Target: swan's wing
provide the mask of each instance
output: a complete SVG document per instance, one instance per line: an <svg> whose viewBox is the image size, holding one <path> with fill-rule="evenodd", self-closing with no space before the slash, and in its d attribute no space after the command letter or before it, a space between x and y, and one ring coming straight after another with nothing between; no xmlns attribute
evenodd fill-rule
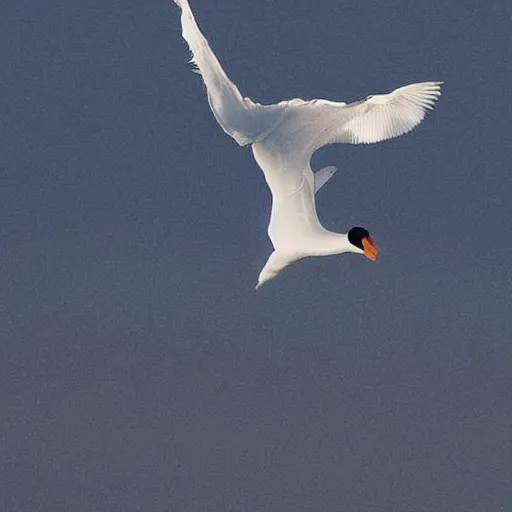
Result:
<svg viewBox="0 0 512 512"><path fill-rule="evenodd" d="M195 66L195 71L201 75L206 86L209 104L216 119L225 132L232 137L242 146L261 140L278 122L282 115L282 111L274 106L261 105L242 95L234 83L229 79L204 36L200 30L187 0L175 0L176 4L182 9L181 20L183 37L187 42L192 54L191 63Z"/></svg>
<svg viewBox="0 0 512 512"><path fill-rule="evenodd" d="M388 94L372 95L363 100L352 103L346 103L321 100L284 102L280 104L288 110L287 122L282 125L287 132L300 133L302 139L310 139L314 141L314 150L330 143L342 142L355 144L364 143L373 143L396 137L411 131L423 120L429 110L432 110L441 93L442 82L425 82L404 86Z"/></svg>
<svg viewBox="0 0 512 512"><path fill-rule="evenodd" d="M408 85L397 89L389 94L373 95L360 102L348 104L345 108L347 120L341 127L334 127L329 136L333 142L366 143L372 143L396 137L411 131L423 120L429 110L432 110L441 93L442 82L425 82Z"/></svg>
<svg viewBox="0 0 512 512"><path fill-rule="evenodd" d="M241 145L262 141L279 125L279 133L277 137L281 142L294 140L283 152L292 153L297 151L305 156L310 151L332 142L372 143L398 136L411 130L421 121L440 95L441 82L428 82L409 85L398 89L388 94L368 96L365 100L349 104L320 100L307 102L300 100L285 101L275 105L260 105L241 95L238 89L226 74L199 28L187 0L174 0L182 10L182 33L192 53L192 61L203 78L207 90L210 106L221 127Z"/></svg>

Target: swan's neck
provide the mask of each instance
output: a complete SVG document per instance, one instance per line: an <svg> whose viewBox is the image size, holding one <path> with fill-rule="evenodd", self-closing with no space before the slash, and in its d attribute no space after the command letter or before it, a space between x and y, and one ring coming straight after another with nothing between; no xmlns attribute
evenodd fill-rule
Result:
<svg viewBox="0 0 512 512"><path fill-rule="evenodd" d="M319 256L324 256L344 253L349 252L361 253L363 252L348 241L348 234L340 234L325 230L318 238L315 244L315 247L312 247L312 255Z"/></svg>

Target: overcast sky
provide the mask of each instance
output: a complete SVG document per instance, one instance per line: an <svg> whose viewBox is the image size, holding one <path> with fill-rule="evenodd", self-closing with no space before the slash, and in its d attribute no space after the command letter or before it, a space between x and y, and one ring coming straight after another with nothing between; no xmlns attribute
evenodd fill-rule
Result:
<svg viewBox="0 0 512 512"><path fill-rule="evenodd" d="M1 351L0 509L15 512L163 512L507 512L512 509L512 381L511 162L512 5L509 0L341 0L190 0L198 22L231 78L247 96L264 103L299 97L349 101L418 81L445 80L445 89L435 111L412 134L375 146L328 146L313 156L314 168L335 164L341 170L318 195L318 211L326 228L341 232L359 224L370 230L382 255L376 264L354 254L304 260L255 292L257 276L272 248L266 234L271 196L249 148L240 148L215 124L199 77L190 71L188 49L181 37L179 10L171 0L5 0L0 19L1 213L0 317Z"/></svg>

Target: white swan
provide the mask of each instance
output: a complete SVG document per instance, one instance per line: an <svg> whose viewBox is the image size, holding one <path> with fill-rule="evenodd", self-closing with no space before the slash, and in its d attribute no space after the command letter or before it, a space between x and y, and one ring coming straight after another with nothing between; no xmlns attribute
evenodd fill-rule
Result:
<svg viewBox="0 0 512 512"><path fill-rule="evenodd" d="M318 219L315 204L315 194L336 171L336 167L327 167L313 174L310 167L310 159L315 151L326 144L341 142L354 143L374 143L404 134L419 124L440 96L442 82L424 82L401 87L388 94L372 95L361 101L349 103L320 100L305 101L296 99L272 105L260 105L241 95L238 89L228 78L197 25L187 0L174 0L182 9L182 33L192 52L192 60L205 83L210 106L220 126L242 146L251 144L256 161L262 170L272 194L272 210L268 231L274 250L260 274L256 288L274 277L289 264L305 257L329 255L347 252L362 254L375 262L378 252L367 230L359 227L353 228L346 234L339 234L324 229Z"/></svg>

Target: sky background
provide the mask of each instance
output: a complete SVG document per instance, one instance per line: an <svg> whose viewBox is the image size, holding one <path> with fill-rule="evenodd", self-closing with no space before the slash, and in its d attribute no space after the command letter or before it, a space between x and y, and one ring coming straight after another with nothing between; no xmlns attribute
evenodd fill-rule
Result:
<svg viewBox="0 0 512 512"><path fill-rule="evenodd" d="M511 162L512 5L509 0L387 0L323 0L190 0L199 24L233 81L253 100L270 103L295 97L350 101L418 81L445 80L445 87L435 112L408 136L374 146L331 145L314 154L313 166L337 165L341 170L317 196L320 218L326 227L340 232L361 224L371 232L382 254L376 265L355 254L301 261L256 292L253 285L272 248L266 234L271 196L248 148L242 149L215 124L199 77L190 71L177 8L171 0L5 0L0 19L0 180L1 289L0 314L0 509L15 512L165 511L188 512L507 512L512 510L512 379Z"/></svg>

